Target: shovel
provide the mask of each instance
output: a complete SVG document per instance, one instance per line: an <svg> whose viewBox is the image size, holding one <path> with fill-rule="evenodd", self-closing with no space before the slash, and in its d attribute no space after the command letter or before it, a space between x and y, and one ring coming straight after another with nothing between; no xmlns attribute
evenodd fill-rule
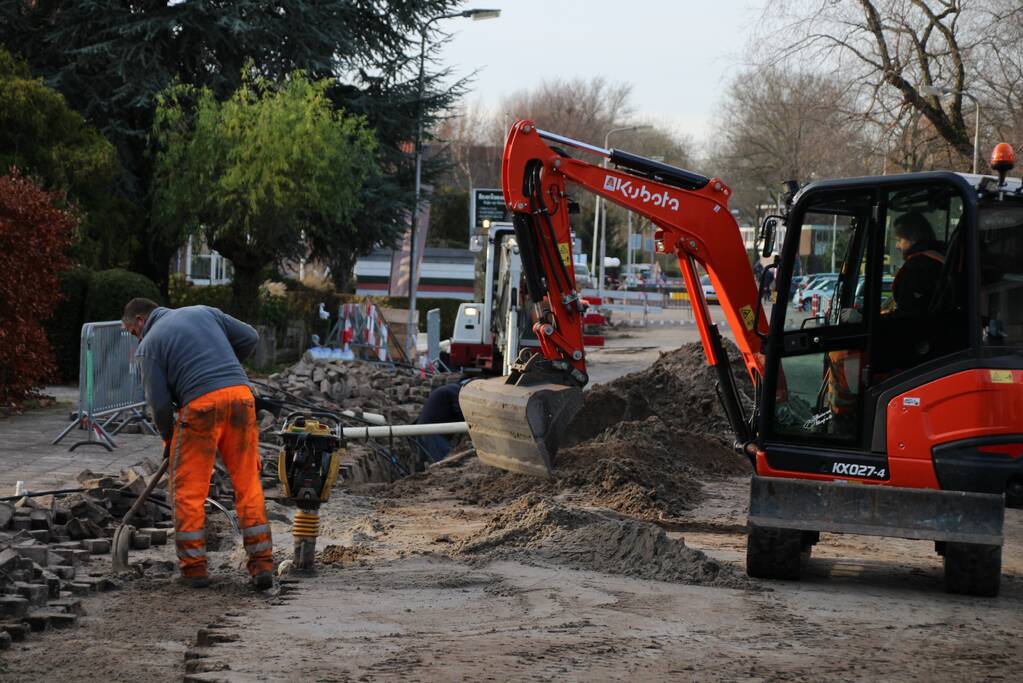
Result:
<svg viewBox="0 0 1023 683"><path fill-rule="evenodd" d="M146 501L167 470L169 462L167 446L166 446L162 463L143 492L136 500L124 517L121 524L114 533L111 545L113 568L115 572L125 571L129 569L128 560L128 554L131 547L135 528L129 524L133 517Z"/></svg>

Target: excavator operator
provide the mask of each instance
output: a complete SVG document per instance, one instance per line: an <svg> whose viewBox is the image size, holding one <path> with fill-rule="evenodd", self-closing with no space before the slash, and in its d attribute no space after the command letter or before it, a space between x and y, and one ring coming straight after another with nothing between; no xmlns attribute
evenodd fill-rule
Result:
<svg viewBox="0 0 1023 683"><path fill-rule="evenodd" d="M917 211L910 211L899 217L894 224L894 234L897 246L904 258L904 263L895 276L892 286L894 310L900 316L918 316L926 314L938 284L944 262L944 244L936 239L933 229L925 216Z"/></svg>
<svg viewBox="0 0 1023 683"><path fill-rule="evenodd" d="M130 300L123 311L122 326L140 340L137 351L141 364L146 399L170 457L169 490L174 501L175 539L183 583L198 589L209 585L205 544L205 503L218 449L234 485L237 513L253 586L259 591L272 587L272 543L260 478L260 460L254 398L241 362L252 353L259 339L254 328L214 308L199 305L170 310L148 299L138 298Z"/></svg>

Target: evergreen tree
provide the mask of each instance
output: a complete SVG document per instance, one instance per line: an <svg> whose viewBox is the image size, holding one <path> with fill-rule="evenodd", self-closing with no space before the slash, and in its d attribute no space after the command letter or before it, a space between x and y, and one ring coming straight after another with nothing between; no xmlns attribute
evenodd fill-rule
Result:
<svg viewBox="0 0 1023 683"><path fill-rule="evenodd" d="M87 125L80 114L70 108L62 95L31 76L27 66L0 47L0 141L0 174L6 174L11 167L17 167L22 174L33 178L43 191L57 192L56 199L63 207L74 206L81 221L72 249L72 257L93 268L101 262L122 262L130 258L130 244L117 234L120 220L129 208L112 196L111 191L118 167L116 155L112 145L95 129Z"/></svg>
<svg viewBox="0 0 1023 683"><path fill-rule="evenodd" d="M243 66L251 61L260 76L278 82L295 70L303 70L311 80L332 79L331 99L350 114L364 115L378 141L379 163L384 172L365 189L362 212L351 220L352 231L360 234L359 248L396 237L412 200L411 148L417 111L419 31L430 18L453 11L458 0L214 0L179 2L168 0L14 0L0 3L0 41L27 61L34 75L41 76L114 143L123 168L119 191L139 209L135 236L140 246L132 267L166 286L170 258L181 243L153 223L151 210L154 156L149 136L158 94L176 82L209 89L218 99L225 99L239 87ZM461 87L445 89L438 83L444 73L433 70L426 75L423 108L426 129L461 92ZM428 181L435 169L427 165L423 175Z"/></svg>
<svg viewBox="0 0 1023 683"><path fill-rule="evenodd" d="M208 244L234 263L233 312L248 320L255 320L258 285L264 268L304 256L311 238L340 252L348 250L345 228L361 205L363 185L377 174L375 158L376 143L364 120L333 109L325 93L327 82L312 83L299 71L277 85L259 76L245 80L230 98L219 102L210 91L187 86L174 87L158 104L154 132L160 149L157 155L154 188L154 219L167 233L203 234Z"/></svg>

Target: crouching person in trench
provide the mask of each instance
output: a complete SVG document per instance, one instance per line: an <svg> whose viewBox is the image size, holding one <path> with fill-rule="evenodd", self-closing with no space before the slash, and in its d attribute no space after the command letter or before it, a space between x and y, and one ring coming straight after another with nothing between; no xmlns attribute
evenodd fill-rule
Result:
<svg viewBox="0 0 1023 683"><path fill-rule="evenodd" d="M135 298L126 304L121 324L140 340L137 352L141 365L146 400L169 453L169 489L174 506L176 548L183 582L197 588L209 585L205 538L205 503L218 449L234 486L236 510L248 559L248 570L254 587L259 591L272 587L272 543L260 478L261 464L258 449L258 431L253 396L241 362L254 351L259 337L252 327L214 308L199 305L170 310L147 299Z"/></svg>

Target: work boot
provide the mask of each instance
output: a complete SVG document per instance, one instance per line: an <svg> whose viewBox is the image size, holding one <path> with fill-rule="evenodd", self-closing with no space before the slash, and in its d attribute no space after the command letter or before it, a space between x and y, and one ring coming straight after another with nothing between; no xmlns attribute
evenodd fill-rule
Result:
<svg viewBox="0 0 1023 683"><path fill-rule="evenodd" d="M178 581L187 587L194 588L206 588L210 586L211 582L208 575L199 575L195 576L181 576Z"/></svg>
<svg viewBox="0 0 1023 683"><path fill-rule="evenodd" d="M251 577L251 581L253 588L258 591L264 591L270 589L273 585L273 581L272 572L268 571L262 571Z"/></svg>

